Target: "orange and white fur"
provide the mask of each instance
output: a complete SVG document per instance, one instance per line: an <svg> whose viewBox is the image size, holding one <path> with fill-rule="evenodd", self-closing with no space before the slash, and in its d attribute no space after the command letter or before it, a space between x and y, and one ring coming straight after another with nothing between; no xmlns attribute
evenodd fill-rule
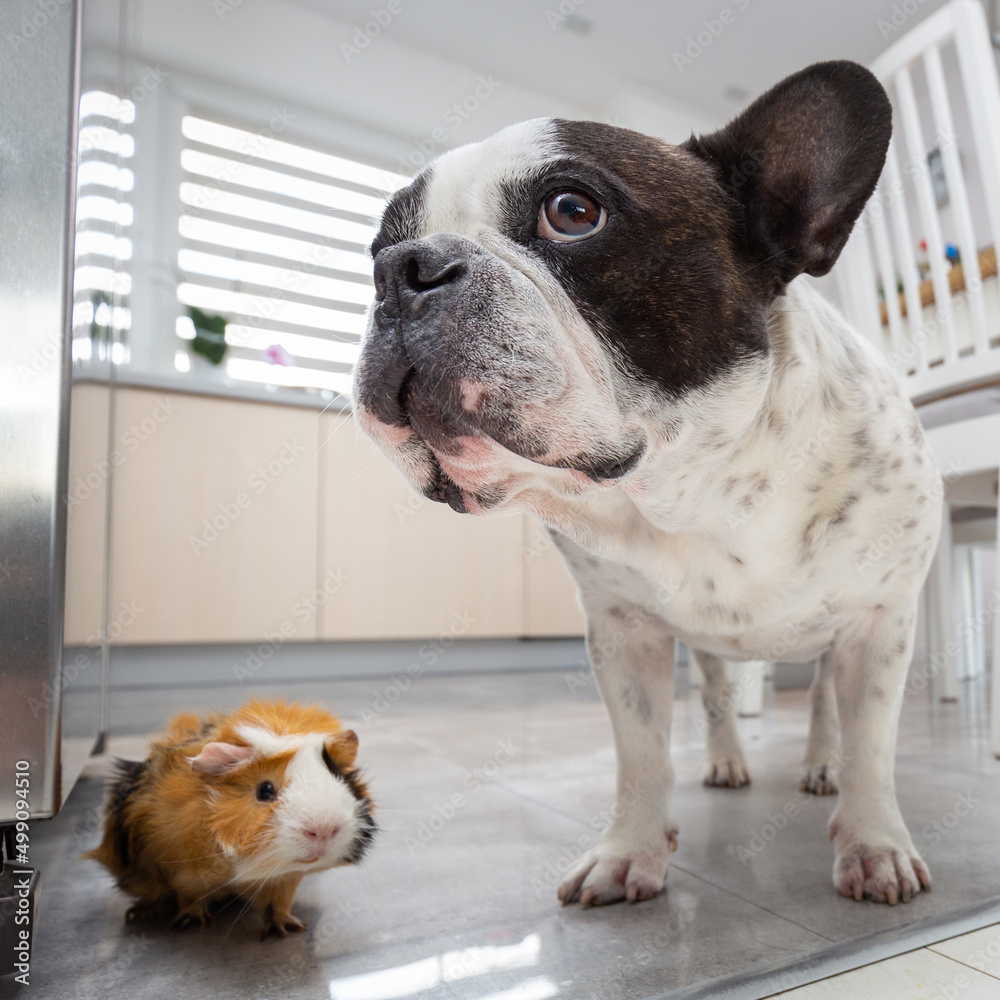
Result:
<svg viewBox="0 0 1000 1000"><path fill-rule="evenodd" d="M370 798L355 766L358 738L323 707L289 704L283 701L251 701L233 713L212 715L204 721L191 713L175 717L143 762L118 761L116 778L108 794L103 841L86 856L99 861L114 875L120 888L138 899L125 916L128 920L162 909L176 909L174 927L211 924L210 903L236 894L261 907L264 921L263 937L303 930L306 925L290 913L294 895L304 874L360 862L376 831Z"/></svg>

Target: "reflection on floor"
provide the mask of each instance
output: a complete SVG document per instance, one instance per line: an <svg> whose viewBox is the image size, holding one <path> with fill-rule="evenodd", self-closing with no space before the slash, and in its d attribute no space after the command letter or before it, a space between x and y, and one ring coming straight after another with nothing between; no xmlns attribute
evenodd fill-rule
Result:
<svg viewBox="0 0 1000 1000"><path fill-rule="evenodd" d="M859 935L896 926L1000 894L997 842L1000 762L987 755L982 691L969 689L958 704L941 706L922 694L905 704L897 771L902 809L935 878L934 893L894 908L839 899L831 885L832 854L825 834L831 800L803 798L796 791L806 732L805 692L771 693L764 718L740 721L754 784L738 791L704 788L700 783L704 751L698 699L680 694L673 736L680 843L664 894L651 902L598 909L560 908L554 896L561 871L594 834L612 800L614 762L609 726L588 671L401 678L260 688L199 688L185 697L174 690L119 693L112 706L118 732L150 733L177 709L227 708L256 693L325 700L356 729L383 831L364 868L329 871L303 881L295 910L310 926L308 934L260 943L257 917L223 918L211 931L176 934L157 923L124 926L125 902L99 867L76 856L97 842L102 782L109 758L95 759L58 819L34 827L33 853L43 872L33 983L23 994L48 1000L275 997L350 1000L473 998L480 1000L629 1000L775 964ZM142 755L144 740L119 734L110 741L110 754Z"/></svg>

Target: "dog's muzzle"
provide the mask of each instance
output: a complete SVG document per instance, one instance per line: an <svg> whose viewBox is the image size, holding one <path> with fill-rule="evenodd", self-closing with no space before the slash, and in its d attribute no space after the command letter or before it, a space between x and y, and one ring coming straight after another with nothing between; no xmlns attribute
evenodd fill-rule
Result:
<svg viewBox="0 0 1000 1000"><path fill-rule="evenodd" d="M430 320L429 313L446 310L449 299L455 302L468 278L468 264L455 254L424 241L407 241L383 250L377 255L374 266L375 300L372 323L355 392L360 403L384 423L394 426L404 426L409 423L405 399L421 354L421 328Z"/></svg>
<svg viewBox="0 0 1000 1000"><path fill-rule="evenodd" d="M381 440L404 440L390 430L409 431L436 456L432 463L468 460L471 441L488 441L523 459L550 467L577 470L596 482L619 480L637 467L645 449L645 437L635 430L610 435L583 398L585 381L567 367L565 345L559 344L560 328L542 294L528 277L473 241L454 234L437 233L422 239L404 241L379 251L374 264L375 304L355 375L354 396L362 424ZM422 476L426 495L449 501L450 482L433 468ZM384 426L385 434L370 426L373 420Z"/></svg>

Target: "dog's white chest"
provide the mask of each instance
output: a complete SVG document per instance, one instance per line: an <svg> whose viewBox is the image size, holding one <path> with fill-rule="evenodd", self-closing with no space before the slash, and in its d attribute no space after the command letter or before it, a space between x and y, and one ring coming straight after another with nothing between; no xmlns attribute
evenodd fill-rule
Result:
<svg viewBox="0 0 1000 1000"><path fill-rule="evenodd" d="M808 290L794 289L789 297L789 313L796 321L774 331L777 345L784 335L798 362L795 377L786 377L770 395L757 426L738 436L730 432L743 402L732 393L731 413L723 402L689 423L696 429L673 460L669 455L624 486L628 501L590 509L590 524L578 508L557 529L575 540L562 546L571 570L592 603L599 592L608 606L633 605L663 620L679 639L728 659L810 660L828 647L838 629L866 608L895 603L921 579L936 540L940 481L911 409L883 364L840 324L826 326L827 313Z"/></svg>

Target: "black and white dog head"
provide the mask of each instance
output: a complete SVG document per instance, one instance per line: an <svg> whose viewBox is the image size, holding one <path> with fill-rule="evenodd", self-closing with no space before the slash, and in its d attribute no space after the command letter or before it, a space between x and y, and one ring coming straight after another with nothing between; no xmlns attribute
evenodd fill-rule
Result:
<svg viewBox="0 0 1000 1000"><path fill-rule="evenodd" d="M541 486L562 495L577 495L628 480L683 440L689 423L712 407L737 423L752 420L764 399L771 363L766 317L774 299L797 274L823 275L832 267L881 172L891 129L891 109L884 91L872 75L851 62L815 64L779 84L723 129L678 146L605 124L543 119L509 127L486 141L446 153L391 200L374 243L376 298L355 376L354 402L357 421L420 490L460 511L478 512L515 502L519 492Z"/></svg>

